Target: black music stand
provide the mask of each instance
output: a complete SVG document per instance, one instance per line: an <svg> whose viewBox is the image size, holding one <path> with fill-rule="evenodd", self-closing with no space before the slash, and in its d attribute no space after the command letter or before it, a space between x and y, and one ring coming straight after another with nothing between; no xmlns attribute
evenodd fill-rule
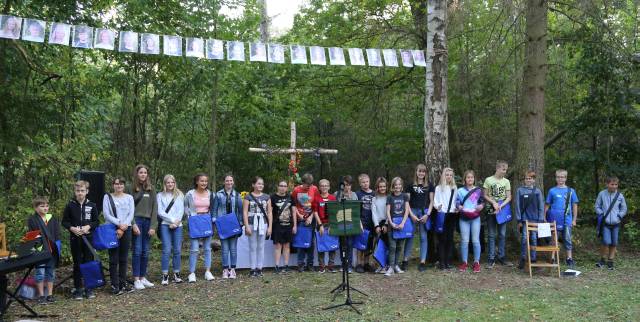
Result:
<svg viewBox="0 0 640 322"><path fill-rule="evenodd" d="M38 245L42 245L42 251L34 253L15 259L16 265L6 271L0 272L0 320L3 320L4 315L14 300L31 313L30 315L19 315L22 317L42 318L53 317L58 317L58 315L43 315L39 314L17 295L20 289L23 285L26 279L30 274L34 268L49 261L51 259L52 255L47 245L50 245L45 233L41 233L39 238L40 242L37 242L38 239L26 242L32 244L34 247ZM27 269L20 282L14 291L10 293L7 289L8 285L7 273L18 271L27 267ZM18 264L18 260L26 261L24 265ZM7 301L4 305L7 294L11 298ZM15 260L8 258L7 261Z"/></svg>
<svg viewBox="0 0 640 322"><path fill-rule="evenodd" d="M361 201L348 201L341 197L339 201L326 203L329 216L330 224L332 235L336 235L340 237L341 250L342 282L329 293L334 294L332 301L336 299L337 295L346 290L346 298L344 303L323 308L323 310L333 309L344 306L348 306L359 314L362 314L354 305L364 303L360 301L356 302L351 299L351 290L355 291L363 295L368 296L367 294L351 286L349 282L349 265L347 253L352 250L347 248L347 240L348 236L357 235L362 232L360 224L360 213Z"/></svg>

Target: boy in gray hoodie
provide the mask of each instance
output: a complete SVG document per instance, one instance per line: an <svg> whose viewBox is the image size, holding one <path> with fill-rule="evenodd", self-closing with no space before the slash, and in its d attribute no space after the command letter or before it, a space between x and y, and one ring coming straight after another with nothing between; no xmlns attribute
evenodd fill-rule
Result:
<svg viewBox="0 0 640 322"><path fill-rule="evenodd" d="M601 257L596 266L601 268L605 266L605 255L607 258L606 265L610 270L614 270L613 260L616 252L616 248L618 240L618 235L622 218L626 215L627 207L624 196L618 191L619 179L614 176L606 178L607 189L601 191L598 195L595 205L595 209L599 222L601 222L599 226L601 230L600 234L602 246L600 252Z"/></svg>
<svg viewBox="0 0 640 322"><path fill-rule="evenodd" d="M518 188L516 192L515 201L515 213L518 224L518 228L521 233L521 254L518 267L520 269L524 268L527 246L527 234L525 225L525 221L537 223L544 222L544 200L542 192L538 188L534 186L536 174L534 171L529 170L525 172L524 181L525 185ZM537 246L537 232L531 232L530 243L533 246ZM531 261L536 262L536 253L533 249L531 252Z"/></svg>

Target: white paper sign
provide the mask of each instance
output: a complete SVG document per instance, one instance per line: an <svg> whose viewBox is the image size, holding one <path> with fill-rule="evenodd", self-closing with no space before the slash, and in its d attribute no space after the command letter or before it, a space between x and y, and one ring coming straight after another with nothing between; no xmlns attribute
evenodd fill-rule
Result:
<svg viewBox="0 0 640 322"><path fill-rule="evenodd" d="M550 223L539 223L538 226L538 238L551 237L551 234Z"/></svg>

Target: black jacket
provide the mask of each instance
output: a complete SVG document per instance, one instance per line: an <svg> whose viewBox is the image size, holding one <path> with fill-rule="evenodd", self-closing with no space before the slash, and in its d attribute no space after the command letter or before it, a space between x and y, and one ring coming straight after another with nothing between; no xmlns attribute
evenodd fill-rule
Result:
<svg viewBox="0 0 640 322"><path fill-rule="evenodd" d="M87 225L91 225L91 233L99 224L98 210L96 204L86 199L82 205L76 200L72 198L66 206L63 213L62 226L69 231L71 227L75 227ZM78 237L71 233L70 235L72 239Z"/></svg>
<svg viewBox="0 0 640 322"><path fill-rule="evenodd" d="M41 226L44 225L46 230L46 235L49 239L51 253L55 261L55 265L57 268L59 261L60 257L59 251L56 245L56 241L59 241L61 237L60 224L54 216L46 223L42 220L39 214L35 213L28 218L27 222L28 230L31 231L37 230L41 230Z"/></svg>

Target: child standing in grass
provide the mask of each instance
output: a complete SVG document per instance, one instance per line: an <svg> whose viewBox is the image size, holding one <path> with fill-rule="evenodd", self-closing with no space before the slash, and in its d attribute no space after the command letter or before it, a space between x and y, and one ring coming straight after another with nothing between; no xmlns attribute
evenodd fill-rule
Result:
<svg viewBox="0 0 640 322"><path fill-rule="evenodd" d="M57 220L53 215L49 213L49 206L48 199L44 197L36 197L33 201L33 205L35 213L28 218L27 225L29 231L40 230L40 233L48 240L48 244L41 247L48 247L53 257L47 263L40 265L36 268L35 275L36 285L39 297L38 304L45 304L54 302L53 293L53 284L55 276L55 269L58 264L59 258L59 251L55 242L60 240L60 226ZM89 232L90 227L85 227L83 231ZM44 285L46 281L47 295L44 291Z"/></svg>
<svg viewBox="0 0 640 322"><path fill-rule="evenodd" d="M359 200L362 201L361 210L361 221L364 228L370 232L367 242L367 249L363 251L357 251L357 261L356 272L361 273L374 271L369 262L370 253L373 248L373 232L375 229L372 217L372 200L375 194L373 190L370 187L370 177L366 174L360 174L358 178L360 189L356 194Z"/></svg>
<svg viewBox="0 0 640 322"><path fill-rule="evenodd" d="M506 223L498 224L497 219L497 215L504 207L510 203L511 199L511 190L510 181L505 178L508 168L508 162L499 160L496 163L496 170L494 175L485 179L483 187L483 198L492 206L487 216L488 238L488 268L493 268L496 261L502 265L507 266L513 266L506 259L505 249L506 233ZM497 237L498 249L496 254L496 239Z"/></svg>
<svg viewBox="0 0 640 322"><path fill-rule="evenodd" d="M185 197L185 211L188 216L207 215L212 216L213 211L214 199L213 193L208 189L208 175L201 173L197 173L194 178L194 189L189 190ZM201 238L190 238L190 245L189 268L188 282L192 283L196 282L196 276L195 272L199 253L200 241L204 248L204 261L205 271L204 278L208 281L214 280L214 276L211 272L211 242L212 236Z"/></svg>
<svg viewBox="0 0 640 322"><path fill-rule="evenodd" d="M439 269L451 269L452 267L450 261L453 250L453 235L456 223L455 213L457 213L456 205L453 201L455 198L457 188L454 179L454 173L452 168L444 168L441 176L440 183L435 187L434 202L434 208L445 216L443 229L441 233L437 233L438 239Z"/></svg>
<svg viewBox="0 0 640 322"><path fill-rule="evenodd" d="M392 193L388 196L386 209L387 215L387 221L390 227L390 231L397 230L402 230L407 221L410 213L409 200L409 196L403 192L403 183L401 177L394 177L391 183L392 189ZM389 267L384 276L390 276L396 273L405 273L397 264L402 262L404 254L404 247L407 239L395 239L392 234L389 238Z"/></svg>
<svg viewBox="0 0 640 322"><path fill-rule="evenodd" d="M408 185L405 191L409 194L409 201L411 209L410 219L417 224L420 237L420 261L418 265L418 269L421 273L426 270L426 264L428 245L428 237L426 227L426 223L433 207L434 193L435 191L433 185L427 180L427 167L423 164L418 164L415 170L414 179L411 185ZM413 236L407 240L405 248L405 258L400 269L406 270L408 266L408 261L410 258L413 247Z"/></svg>
<svg viewBox="0 0 640 322"><path fill-rule="evenodd" d="M518 269L524 269L527 245L527 233L525 223L527 221L534 223L539 223L544 221L544 202L542 192L535 185L536 172L530 170L525 172L524 181L524 186L518 188L515 197L515 215L518 222L518 228L521 234L521 251ZM537 246L537 231L530 231L530 246ZM531 249L531 262L536 262L536 251Z"/></svg>
<svg viewBox="0 0 640 322"><path fill-rule="evenodd" d="M566 264L570 268L575 268L575 262L572 256L572 228L577 224L578 208L579 199L574 189L567 186L566 184L568 173L565 169L560 169L555 172L557 185L549 190L546 200L545 209L547 216L547 221L555 221L558 228L562 233L562 241L567 254Z"/></svg>
<svg viewBox="0 0 640 322"><path fill-rule="evenodd" d="M373 244L377 246L378 240L382 239L388 250L389 241L387 219L387 201L388 197L387 192L387 182L385 178L379 177L376 181L375 187L376 189L376 193L372 201L372 217L375 228L376 238ZM389 267L379 267L376 271L376 273L386 273Z"/></svg>
<svg viewBox="0 0 640 322"><path fill-rule="evenodd" d="M162 253L161 262L162 278L161 285L168 285L169 281L169 257L172 256L173 272L173 279L175 283L182 283L182 278L180 273L181 267L181 252L183 236L182 231L182 221L184 214L184 198L183 194L177 187L175 179L173 175L168 174L163 178L164 187L163 191L157 194L157 203L158 215L161 219L160 234L162 241Z"/></svg>
<svg viewBox="0 0 640 322"><path fill-rule="evenodd" d="M266 237L271 235L272 229L272 206L270 196L262 192L264 188L264 180L260 177L255 177L252 183L252 190L245 198L243 202L243 217L245 229L245 233L249 239L250 253L250 264L251 268L250 277L262 277L263 275L264 246Z"/></svg>
<svg viewBox="0 0 640 322"><path fill-rule="evenodd" d="M614 259L616 252L616 248L618 240L618 235L622 218L626 215L627 207L624 196L618 191L619 181L617 177L613 176L606 179L607 189L603 190L598 194L595 206L595 210L601 222L601 230L600 232L602 245L600 251L600 259L596 265L598 267L604 267L606 258L606 265L610 271L614 269Z"/></svg>
<svg viewBox="0 0 640 322"><path fill-rule="evenodd" d="M119 246L108 250L109 254L109 272L112 290L112 294L118 295L132 290L128 285L126 279L128 263L128 256L131 244L132 234L131 224L133 224L135 207L133 197L125 192L125 179L122 177L115 177L112 181L112 188L113 193L105 195L103 199L103 214L106 222L116 225L117 229L117 236L119 240Z"/></svg>
<svg viewBox="0 0 640 322"><path fill-rule="evenodd" d="M474 261L472 265L472 269L474 273L480 273L480 266L479 262L480 258L480 230L481 224L480 213L484 206L482 196L482 192L481 188L475 186L475 172L472 170L466 170L463 176L464 186L457 190L456 204L460 215L459 223L461 240L460 241L460 250L462 263L459 267L459 271L465 272L468 267L468 256L469 240L472 240Z"/></svg>
<svg viewBox="0 0 640 322"><path fill-rule="evenodd" d="M230 174L224 175L224 187L215 194L213 216L216 218L225 214L234 213L241 224L242 222L242 199L240 195L234 188L234 177ZM235 270L237 262L237 246L239 235L221 240L223 273L222 274L222 279L235 279L237 275Z"/></svg>
<svg viewBox="0 0 640 322"><path fill-rule="evenodd" d="M291 196L287 193L288 185L286 180L279 180L277 188L277 192L271 195L271 203L273 210L273 236L275 267L275 273L288 273L289 269L290 245L297 230L296 211ZM284 257L284 265L280 267L280 262L281 256Z"/></svg>
<svg viewBox="0 0 640 322"><path fill-rule="evenodd" d="M317 218L316 220L321 223L319 228L320 234L329 233L329 221L326 202L331 201L336 201L336 197L329 193L330 185L329 180L323 179L319 181L319 187L320 195L316 203L314 216ZM323 273L327 270L332 273L336 273L337 272L334 266L337 250L327 252L318 252L319 273ZM328 265L325 266L325 254L328 254Z"/></svg>
<svg viewBox="0 0 640 322"><path fill-rule="evenodd" d="M149 168L145 165L140 164L135 167L133 182L131 189L131 193L134 199L135 208L134 223L132 230L133 234L132 241L133 245L132 266L134 281L134 288L138 290L155 286L146 278L148 265L151 238L155 233L157 226L157 203L155 191L151 182L149 175Z"/></svg>

